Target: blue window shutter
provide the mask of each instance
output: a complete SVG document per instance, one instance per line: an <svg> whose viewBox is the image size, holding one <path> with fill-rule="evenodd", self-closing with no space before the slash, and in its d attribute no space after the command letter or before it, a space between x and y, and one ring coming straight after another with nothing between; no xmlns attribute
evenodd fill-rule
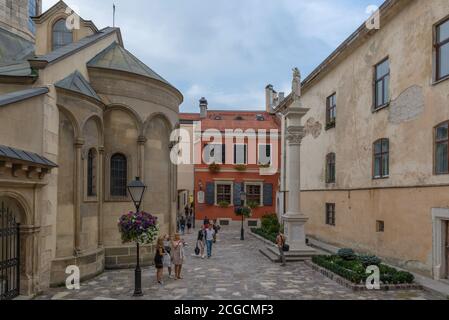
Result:
<svg viewBox="0 0 449 320"><path fill-rule="evenodd" d="M242 184L240 183L234 183L233 198L234 206L241 206L241 203L240 194L242 190Z"/></svg>
<svg viewBox="0 0 449 320"><path fill-rule="evenodd" d="M215 203L215 183L211 182L207 182L209 183L206 183L206 204L209 205L214 205Z"/></svg>
<svg viewBox="0 0 449 320"><path fill-rule="evenodd" d="M273 184L264 184L263 189L263 198L264 206L273 206Z"/></svg>

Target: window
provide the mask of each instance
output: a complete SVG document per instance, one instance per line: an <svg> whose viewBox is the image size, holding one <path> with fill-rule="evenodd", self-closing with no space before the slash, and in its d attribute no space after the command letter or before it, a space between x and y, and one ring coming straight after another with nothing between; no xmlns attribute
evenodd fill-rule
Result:
<svg viewBox="0 0 449 320"><path fill-rule="evenodd" d="M73 42L73 35L71 31L67 29L65 19L60 19L54 24L53 29L53 35L52 40L53 50L63 47Z"/></svg>
<svg viewBox="0 0 449 320"><path fill-rule="evenodd" d="M381 233L383 233L385 230L385 225L384 221L376 221L376 232Z"/></svg>
<svg viewBox="0 0 449 320"><path fill-rule="evenodd" d="M328 129L335 127L336 119L336 95L334 92L334 94L330 96L327 98L326 107L326 124Z"/></svg>
<svg viewBox="0 0 449 320"><path fill-rule="evenodd" d="M263 115L261 114L257 114L256 116L256 120L259 121L265 121L265 119Z"/></svg>
<svg viewBox="0 0 449 320"><path fill-rule="evenodd" d="M96 153L95 149L90 149L88 153L87 166L87 196L92 197L92 196L96 196Z"/></svg>
<svg viewBox="0 0 449 320"><path fill-rule="evenodd" d="M259 144L258 164L261 165L271 165L272 161L271 156L271 145L269 144Z"/></svg>
<svg viewBox="0 0 449 320"><path fill-rule="evenodd" d="M246 200L247 204L254 203L261 207L262 203L262 188L260 184L249 184L247 185L246 186Z"/></svg>
<svg viewBox="0 0 449 320"><path fill-rule="evenodd" d="M28 28L34 35L36 30L34 22L31 18L37 16L37 7L36 0L28 0Z"/></svg>
<svg viewBox="0 0 449 320"><path fill-rule="evenodd" d="M449 76L449 20L448 20L436 26L436 40L435 44L436 56L436 81L440 80Z"/></svg>
<svg viewBox="0 0 449 320"><path fill-rule="evenodd" d="M125 156L121 154L114 154L111 158L111 167L110 188L111 196L115 196L126 197L127 195L127 160Z"/></svg>
<svg viewBox="0 0 449 320"><path fill-rule="evenodd" d="M335 153L331 153L326 156L326 183L335 183L336 179L336 157Z"/></svg>
<svg viewBox="0 0 449 320"><path fill-rule="evenodd" d="M234 147L234 164L240 165L244 165L247 164L247 145L245 144L235 144Z"/></svg>
<svg viewBox="0 0 449 320"><path fill-rule="evenodd" d="M206 144L204 148L204 160L206 164L210 164L214 163L219 164L225 164L226 162L226 148L225 144Z"/></svg>
<svg viewBox="0 0 449 320"><path fill-rule="evenodd" d="M449 174L449 163L448 148L449 136L448 138L449 121L445 123L438 126L435 130L435 174Z"/></svg>
<svg viewBox="0 0 449 320"><path fill-rule="evenodd" d="M232 184L222 184L218 183L217 185L216 192L216 204L220 204L222 202L226 202L230 204L232 203L231 198L232 200Z"/></svg>
<svg viewBox="0 0 449 320"><path fill-rule="evenodd" d="M237 121L243 121L244 120L243 117L239 116L238 116L234 119Z"/></svg>
<svg viewBox="0 0 449 320"><path fill-rule="evenodd" d="M216 121L221 120L222 120L222 117L220 116L215 116L214 120L218 120Z"/></svg>
<svg viewBox="0 0 449 320"><path fill-rule="evenodd" d="M385 178L389 177L389 139L380 139L374 143L374 171L373 175L375 179L381 178Z"/></svg>
<svg viewBox="0 0 449 320"><path fill-rule="evenodd" d="M390 72L389 60L387 59L375 66L375 99L374 97L375 102L374 109L376 110L385 106L389 103L390 96L389 92Z"/></svg>
<svg viewBox="0 0 449 320"><path fill-rule="evenodd" d="M335 212L335 204L333 203L327 203L326 206L326 224L331 226L335 226L336 225Z"/></svg>

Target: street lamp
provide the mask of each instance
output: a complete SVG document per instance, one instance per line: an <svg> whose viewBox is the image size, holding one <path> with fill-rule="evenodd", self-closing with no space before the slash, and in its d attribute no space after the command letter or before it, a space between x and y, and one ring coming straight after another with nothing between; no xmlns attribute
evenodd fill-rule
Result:
<svg viewBox="0 0 449 320"><path fill-rule="evenodd" d="M241 212L242 217L241 234L241 239L243 242L244 238L244 209L246 198L246 194L245 192L241 192L240 195L241 204L242 208L242 214Z"/></svg>
<svg viewBox="0 0 449 320"><path fill-rule="evenodd" d="M146 185L142 183L139 177L136 177L136 179L128 184L127 188L130 195L134 204L136 210L136 214L138 213L141 205L144 193L146 189ZM142 296L141 276L140 259L139 250L140 252L140 246L138 240L136 243L137 248L136 252L137 258L135 273L135 285L134 296Z"/></svg>

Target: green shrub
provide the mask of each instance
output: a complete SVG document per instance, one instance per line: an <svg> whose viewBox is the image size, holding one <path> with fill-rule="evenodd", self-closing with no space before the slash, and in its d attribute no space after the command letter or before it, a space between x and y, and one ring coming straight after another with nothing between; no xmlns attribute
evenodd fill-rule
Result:
<svg viewBox="0 0 449 320"><path fill-rule="evenodd" d="M266 232L270 234L278 234L280 230L280 224L279 222L276 214L270 214L262 217L261 222L262 229Z"/></svg>
<svg viewBox="0 0 449 320"><path fill-rule="evenodd" d="M257 228L251 228L252 232L274 243L276 243L276 239L277 235L270 234L265 232L263 229Z"/></svg>
<svg viewBox="0 0 449 320"><path fill-rule="evenodd" d="M348 261L355 260L357 257L355 253L352 249L346 248L342 249L340 249L337 254L337 255L343 259Z"/></svg>
<svg viewBox="0 0 449 320"><path fill-rule="evenodd" d="M366 281L367 277L369 276L366 272L366 268L363 263L363 261L367 261L367 259L362 260L362 258L356 258L352 260L346 260L339 256L333 255L335 256L316 256L311 259L316 264L356 284L359 284ZM414 277L411 273L403 271L399 271L396 269L379 263L380 277L381 284L410 284L414 282ZM370 262L378 262L372 257L370 257ZM348 254L344 254L345 258Z"/></svg>
<svg viewBox="0 0 449 320"><path fill-rule="evenodd" d="M373 265L375 266L379 266L381 263L382 262L381 259L376 256L372 256L366 255L364 256L360 256L359 258L364 267L366 268Z"/></svg>

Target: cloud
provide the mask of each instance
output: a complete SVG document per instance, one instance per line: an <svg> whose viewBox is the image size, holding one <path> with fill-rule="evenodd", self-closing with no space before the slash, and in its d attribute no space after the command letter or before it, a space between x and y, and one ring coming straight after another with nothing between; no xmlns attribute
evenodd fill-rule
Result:
<svg viewBox="0 0 449 320"><path fill-rule="evenodd" d="M185 99L181 111L198 111L198 101L203 95L207 98L211 108L230 109L264 109L264 88L270 82L279 91L289 91L291 70L295 66L300 67L304 76L310 72L367 18L366 7L371 4L379 4L382 0L279 0L275 1L257 0L216 0L212 1L202 0L114 0L117 7L116 21L122 32L126 48L183 92ZM93 20L99 28L112 24L112 1L66 0L69 6L74 4L78 7L83 18ZM44 7L49 8L56 0L44 0Z"/></svg>

